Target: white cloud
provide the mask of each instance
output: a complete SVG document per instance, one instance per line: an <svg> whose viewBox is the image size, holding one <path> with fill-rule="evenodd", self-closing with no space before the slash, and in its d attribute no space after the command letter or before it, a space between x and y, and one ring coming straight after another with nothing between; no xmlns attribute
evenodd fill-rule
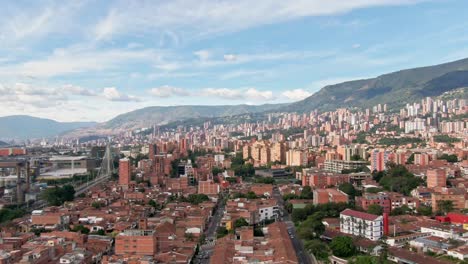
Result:
<svg viewBox="0 0 468 264"><path fill-rule="evenodd" d="M208 50L201 50L194 52L194 56L195 55L200 59L198 60L204 61L208 60L211 56L212 55L210 51Z"/></svg>
<svg viewBox="0 0 468 264"><path fill-rule="evenodd" d="M352 48L355 49L360 48L362 46L358 43L354 44L353 43Z"/></svg>
<svg viewBox="0 0 468 264"><path fill-rule="evenodd" d="M117 88L113 87L106 87L108 88L104 88L102 94L104 98L110 101L133 102L131 101L136 102L142 101L139 98L131 95L124 94L118 91Z"/></svg>
<svg viewBox="0 0 468 264"><path fill-rule="evenodd" d="M117 69L121 66L133 62L160 63L162 68L162 54L154 50L148 49L138 50L118 49L96 50L91 48L79 47L70 47L66 49L56 49L50 56L40 59L32 60L17 64L0 67L0 75L12 75L31 76L35 78L40 77L50 77L68 75L73 74Z"/></svg>
<svg viewBox="0 0 468 264"><path fill-rule="evenodd" d="M106 32L113 35L119 34L124 35L129 33L146 32L153 30L168 30L184 33L197 37L213 34L237 31L261 25L276 23L309 16L318 16L342 14L354 10L370 7L414 4L425 0L331 0L327 1L317 0L299 0L291 1L257 0L254 5L250 0L231 1L227 0L214 1L208 0L173 0L164 2L156 1L123 1L112 9L109 14L113 12L118 20L119 27L112 27L112 32ZM109 20L108 15L102 21ZM96 27L98 27L104 22L99 22Z"/></svg>
<svg viewBox="0 0 468 264"><path fill-rule="evenodd" d="M211 96L218 97L223 99L236 100L259 100L270 101L275 99L272 91L261 91L254 88L239 89L219 88L207 88L202 90L202 95L207 96Z"/></svg>
<svg viewBox="0 0 468 264"><path fill-rule="evenodd" d="M288 90L283 92L282 95L286 97L291 100L301 100L312 95L312 93L302 89L296 89L292 90Z"/></svg>
<svg viewBox="0 0 468 264"><path fill-rule="evenodd" d="M98 94L92 90L78 86L76 86L71 84L67 84L62 87L63 90L72 94L72 95L87 96L95 96Z"/></svg>
<svg viewBox="0 0 468 264"><path fill-rule="evenodd" d="M182 88L169 86L168 85L164 85L164 86L153 88L150 90L150 94L156 97L166 98L174 96L187 96L191 94L186 90Z"/></svg>
<svg viewBox="0 0 468 264"><path fill-rule="evenodd" d="M261 100L265 100L269 101L275 99L273 95L272 91L260 91L254 88L250 88L245 92L246 94L246 99Z"/></svg>
<svg viewBox="0 0 468 264"><path fill-rule="evenodd" d="M272 71L262 70L236 70L234 71L228 72L224 74L223 73L220 77L221 80L225 80L237 78L242 77L271 77L272 75Z"/></svg>
<svg viewBox="0 0 468 264"><path fill-rule="evenodd" d="M100 21L99 22L96 26L94 30L95 38L97 40L101 40L111 38L114 31L115 32L116 30L117 24L119 20L115 11L116 10L111 10L105 18Z"/></svg>
<svg viewBox="0 0 468 264"><path fill-rule="evenodd" d="M235 61L237 58L237 56L233 54L225 54L223 57L225 61Z"/></svg>

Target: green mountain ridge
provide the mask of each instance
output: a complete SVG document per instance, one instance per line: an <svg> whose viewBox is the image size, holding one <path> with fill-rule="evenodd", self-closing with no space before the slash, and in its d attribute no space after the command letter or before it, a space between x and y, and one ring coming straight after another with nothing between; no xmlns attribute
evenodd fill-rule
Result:
<svg viewBox="0 0 468 264"><path fill-rule="evenodd" d="M387 104L392 107L399 107L403 106L407 103L415 102L427 96L437 96L450 91L464 87L468 87L468 58L456 61L437 65L404 70L382 75L375 78L351 81L338 84L330 85L324 87L311 96L301 101L291 104L280 109L281 111L296 112L305 112L317 109L323 111L328 111L344 107L350 107L367 108L379 104Z"/></svg>
<svg viewBox="0 0 468 264"><path fill-rule="evenodd" d="M5 139L20 139L43 138L52 137L74 129L93 126L97 123L93 122L58 122L53 120L23 115L14 115L8 116L0 117L0 138Z"/></svg>
<svg viewBox="0 0 468 264"><path fill-rule="evenodd" d="M284 104L244 105L218 105L210 106L200 105L170 106L164 107L158 106L148 107L140 109L120 115L106 122L99 127L106 129L132 129L144 127L149 127L153 125L165 125L173 122L196 118L205 118L231 116L241 115L242 114L255 113L275 110L286 105Z"/></svg>

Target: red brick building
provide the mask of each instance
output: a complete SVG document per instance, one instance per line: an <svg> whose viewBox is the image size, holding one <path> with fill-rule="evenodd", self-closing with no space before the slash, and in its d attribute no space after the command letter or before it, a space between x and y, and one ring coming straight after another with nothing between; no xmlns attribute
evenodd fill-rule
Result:
<svg viewBox="0 0 468 264"><path fill-rule="evenodd" d="M122 159L120 159L119 164L119 184L128 186L130 184L131 178L131 167L130 160L126 158Z"/></svg>

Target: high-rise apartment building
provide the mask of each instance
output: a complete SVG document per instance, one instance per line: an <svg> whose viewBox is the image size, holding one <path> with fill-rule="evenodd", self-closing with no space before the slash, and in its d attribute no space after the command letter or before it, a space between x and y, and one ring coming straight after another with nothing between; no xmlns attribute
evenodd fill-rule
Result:
<svg viewBox="0 0 468 264"><path fill-rule="evenodd" d="M119 184L122 185L129 185L131 180L131 166L129 158L119 159Z"/></svg>

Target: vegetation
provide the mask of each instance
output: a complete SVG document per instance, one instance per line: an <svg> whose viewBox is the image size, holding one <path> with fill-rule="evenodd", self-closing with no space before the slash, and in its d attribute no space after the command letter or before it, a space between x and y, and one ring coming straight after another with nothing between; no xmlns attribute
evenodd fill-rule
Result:
<svg viewBox="0 0 468 264"><path fill-rule="evenodd" d="M448 143L453 143L460 142L461 140L461 139L449 136L444 134L445 135L437 135L433 137L433 138L435 142Z"/></svg>
<svg viewBox="0 0 468 264"><path fill-rule="evenodd" d="M318 239L311 239L313 240L309 240L304 243L304 248L309 252L315 256L318 260L327 260L329 256L329 252L330 250L327 244Z"/></svg>
<svg viewBox="0 0 468 264"><path fill-rule="evenodd" d="M356 252L357 251L356 247L355 247L351 237L345 236L339 236L334 238L330 244L330 248L331 248L334 255L340 257L348 257L353 256Z"/></svg>
<svg viewBox="0 0 468 264"><path fill-rule="evenodd" d="M377 204L371 204L373 205L369 205L368 208L367 213L377 215L382 215L383 211L383 207Z"/></svg>
<svg viewBox="0 0 468 264"><path fill-rule="evenodd" d="M275 179L272 177L257 177L256 179L255 177L255 182L258 183L269 184L273 184L275 183Z"/></svg>
<svg viewBox="0 0 468 264"><path fill-rule="evenodd" d="M217 235L216 235L218 239L223 237L227 235L229 233L227 229L225 228L227 227L221 226L219 227L218 227L217 231Z"/></svg>
<svg viewBox="0 0 468 264"><path fill-rule="evenodd" d="M252 164L248 163L245 163L245 162L242 157L242 153L238 152L240 153L236 153L236 156L231 159L231 169L234 170L236 176L240 176L244 178L247 177L253 177L255 174L255 170Z"/></svg>
<svg viewBox="0 0 468 264"><path fill-rule="evenodd" d="M70 230L73 232L79 232L83 234L88 234L90 233L90 229L87 228L82 225L76 225L78 226L74 226L74 228Z"/></svg>
<svg viewBox="0 0 468 264"><path fill-rule="evenodd" d="M352 141L352 143L363 144L369 144L369 143L366 139L367 133L363 131L360 131L356 136L358 137Z"/></svg>
<svg viewBox="0 0 468 264"><path fill-rule="evenodd" d="M354 200L354 199L356 195L356 190L352 184L350 183L344 183L339 185L339 190L345 193L349 196L350 199Z"/></svg>
<svg viewBox="0 0 468 264"><path fill-rule="evenodd" d="M317 204L319 205L308 204L305 208L297 209L292 210L292 220L297 224L307 219L311 215L317 212L321 212L323 217L339 217L340 212L348 208L353 208L352 204L344 203L329 203L325 204Z"/></svg>
<svg viewBox="0 0 468 264"><path fill-rule="evenodd" d="M417 213L421 215L427 216L431 216L433 212L432 211L432 207L422 205L417 208Z"/></svg>
<svg viewBox="0 0 468 264"><path fill-rule="evenodd" d="M17 208L10 208L7 207L0 209L0 223L8 222L12 220L23 216L27 212L23 209Z"/></svg>
<svg viewBox="0 0 468 264"><path fill-rule="evenodd" d="M437 201L438 214L446 214L454 210L454 206L453 201L449 200L441 200Z"/></svg>
<svg viewBox="0 0 468 264"><path fill-rule="evenodd" d="M405 195L409 195L411 191L424 182L423 180L414 176L405 166L401 165L397 165L393 163L387 163L388 171L374 172L373 175L374 180L378 181L381 186L386 190L400 193Z"/></svg>
<svg viewBox="0 0 468 264"><path fill-rule="evenodd" d="M412 213L412 209L407 206L408 205L403 205L403 206L392 209L390 215L394 216L399 215L404 215Z"/></svg>
<svg viewBox="0 0 468 264"><path fill-rule="evenodd" d="M297 233L299 237L305 240L310 240L316 238L317 238L325 231L325 227L322 222L324 215L322 212L317 212L307 217L307 219L300 224L297 230Z"/></svg>
<svg viewBox="0 0 468 264"><path fill-rule="evenodd" d="M371 187L366 189L366 193L377 193L383 191L383 189L381 188L375 187Z"/></svg>
<svg viewBox="0 0 468 264"><path fill-rule="evenodd" d="M247 219L245 219L241 217L241 218L236 219L235 224L234 223L235 228L239 228L244 226L248 226L249 225L247 221L245 220Z"/></svg>
<svg viewBox="0 0 468 264"><path fill-rule="evenodd" d="M194 205L200 204L201 203L205 201L209 201L209 197L207 195L203 194L191 194L187 197L183 196L182 195L179 199L180 202L188 202Z"/></svg>
<svg viewBox="0 0 468 264"><path fill-rule="evenodd" d="M388 145L386 146L396 145L396 146L400 145L415 144L421 143L424 141L420 138L406 137L393 138L385 137L383 138L381 138L378 143L382 145Z"/></svg>
<svg viewBox="0 0 468 264"><path fill-rule="evenodd" d="M454 154L448 155L450 154L444 154L439 157L440 160L446 160L448 162L453 163L458 162L458 157Z"/></svg>
<svg viewBox="0 0 468 264"><path fill-rule="evenodd" d="M75 192L74 187L70 185L65 185L62 187L58 187L58 186L51 188L47 189L42 193L42 197L49 205L54 206L59 206L63 204L64 202L69 201L73 201Z"/></svg>

